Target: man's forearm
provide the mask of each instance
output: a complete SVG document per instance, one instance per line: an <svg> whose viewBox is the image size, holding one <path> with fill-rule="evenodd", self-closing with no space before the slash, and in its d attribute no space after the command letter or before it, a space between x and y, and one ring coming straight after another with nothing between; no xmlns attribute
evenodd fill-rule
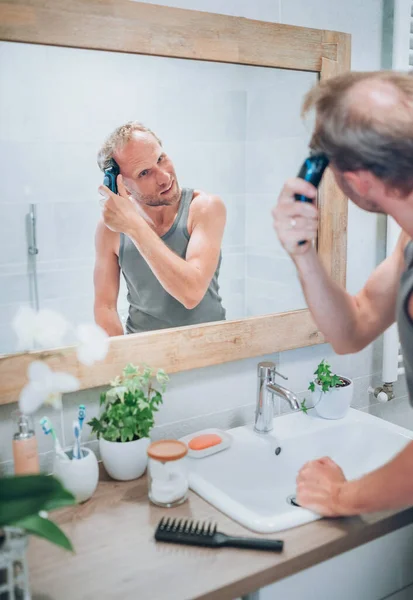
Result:
<svg viewBox="0 0 413 600"><path fill-rule="evenodd" d="M328 275L319 258L315 249L311 249L305 254L293 257L294 259L307 304L318 327L337 353L350 353L358 350L357 346L363 342L357 339L359 329L357 325L357 310L354 299Z"/></svg>
<svg viewBox="0 0 413 600"><path fill-rule="evenodd" d="M133 224L127 234L131 239L148 264L158 281L167 292L187 308L192 308L198 304L205 294L205 285L202 279L201 274L195 266L191 265L168 248L165 244L143 219Z"/></svg>
<svg viewBox="0 0 413 600"><path fill-rule="evenodd" d="M103 328L110 337L117 336L125 334L124 333L123 327L116 309L108 308L101 308L95 308L95 320L98 325Z"/></svg>
<svg viewBox="0 0 413 600"><path fill-rule="evenodd" d="M393 460L377 470L357 480L344 483L337 498L338 509L342 515L353 515L398 508L413 505L413 479L411 475L413 468L413 442L410 442L403 451L398 454Z"/></svg>

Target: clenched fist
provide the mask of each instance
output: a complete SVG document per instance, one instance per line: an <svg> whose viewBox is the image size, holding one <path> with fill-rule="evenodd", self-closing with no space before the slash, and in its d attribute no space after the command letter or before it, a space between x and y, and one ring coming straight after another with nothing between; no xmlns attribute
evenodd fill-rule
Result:
<svg viewBox="0 0 413 600"><path fill-rule="evenodd" d="M311 184L299 178L288 179L279 196L277 205L272 212L274 229L277 233L282 245L291 256L303 254L307 252L312 246L311 242L316 239L318 226L318 212L316 206L307 202L300 202L295 200L294 194L302 194L310 198L315 199L316 195L316 188ZM299 241L305 241L308 242L300 246Z"/></svg>
<svg viewBox="0 0 413 600"><path fill-rule="evenodd" d="M122 175L117 175L118 194L114 194L106 186L102 185L99 188L99 192L103 197L104 202L103 205L102 215L104 223L108 228L115 232L127 233L128 230L135 221L140 218L136 208L129 196L123 182Z"/></svg>
<svg viewBox="0 0 413 600"><path fill-rule="evenodd" d="M324 516L331 517L344 515L346 512L340 504L340 493L344 484L346 483L346 479L342 470L334 461L327 457L309 462L304 465L297 476L297 501L300 506L304 507Z"/></svg>

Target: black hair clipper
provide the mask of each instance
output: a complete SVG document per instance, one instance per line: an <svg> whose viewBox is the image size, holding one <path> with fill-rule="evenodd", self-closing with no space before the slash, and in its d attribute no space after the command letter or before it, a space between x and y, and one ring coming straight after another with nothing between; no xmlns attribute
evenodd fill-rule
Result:
<svg viewBox="0 0 413 600"><path fill-rule="evenodd" d="M323 154L318 154L309 157L305 160L298 174L298 177L309 182L317 188L318 187L324 172L329 163L328 158ZM313 200L301 194L295 194L296 201L307 202L312 202Z"/></svg>
<svg viewBox="0 0 413 600"><path fill-rule="evenodd" d="M117 182L117 177L120 173L119 167L115 160L110 158L110 164L108 168L104 170L104 177L103 184L109 188L112 192L116 194L118 193Z"/></svg>
<svg viewBox="0 0 413 600"><path fill-rule="evenodd" d="M298 174L298 177L307 181L318 188L323 174L330 161L325 154L316 154L308 157L304 162ZM313 200L301 194L295 194L295 200L302 202L313 202ZM307 242L304 240L298 242L298 245L303 245Z"/></svg>

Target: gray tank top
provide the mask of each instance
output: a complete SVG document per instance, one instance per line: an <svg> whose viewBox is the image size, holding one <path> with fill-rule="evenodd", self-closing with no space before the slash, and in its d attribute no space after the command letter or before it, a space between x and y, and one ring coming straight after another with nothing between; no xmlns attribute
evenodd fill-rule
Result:
<svg viewBox="0 0 413 600"><path fill-rule="evenodd" d="M222 258L220 253L218 266L205 295L201 302L194 309L187 309L164 289L155 276L147 263L130 238L120 233L119 264L126 282L128 291L129 313L126 325L127 333L133 333L196 324L206 322L224 320L226 315L219 292L218 278ZM182 192L179 209L174 222L168 232L161 237L164 243L181 258L185 259L190 236L187 227L189 210L193 197L193 190L183 188Z"/></svg>
<svg viewBox="0 0 413 600"><path fill-rule="evenodd" d="M405 252L405 270L402 275L398 294L397 305L397 318L400 342L402 347L403 359L410 403L413 404L413 322L408 313L408 302L410 295L413 291L413 242L411 241L406 245Z"/></svg>

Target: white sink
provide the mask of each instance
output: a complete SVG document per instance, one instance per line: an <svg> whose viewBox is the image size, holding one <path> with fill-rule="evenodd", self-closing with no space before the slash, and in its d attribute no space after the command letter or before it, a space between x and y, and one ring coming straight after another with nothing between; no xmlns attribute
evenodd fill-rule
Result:
<svg viewBox="0 0 413 600"><path fill-rule="evenodd" d="M218 509L251 530L263 533L277 532L321 518L316 513L289 504L288 498L295 495L295 483L297 472L306 461L328 455L341 466L348 479L356 478L382 465L402 449L413 437L413 432L352 408L344 419L332 421L321 419L308 413L297 412L274 420L274 430L269 434L256 434L251 425L228 430L233 439L231 447L213 455L202 458L188 458L190 488ZM282 448L277 456L276 448Z"/></svg>

